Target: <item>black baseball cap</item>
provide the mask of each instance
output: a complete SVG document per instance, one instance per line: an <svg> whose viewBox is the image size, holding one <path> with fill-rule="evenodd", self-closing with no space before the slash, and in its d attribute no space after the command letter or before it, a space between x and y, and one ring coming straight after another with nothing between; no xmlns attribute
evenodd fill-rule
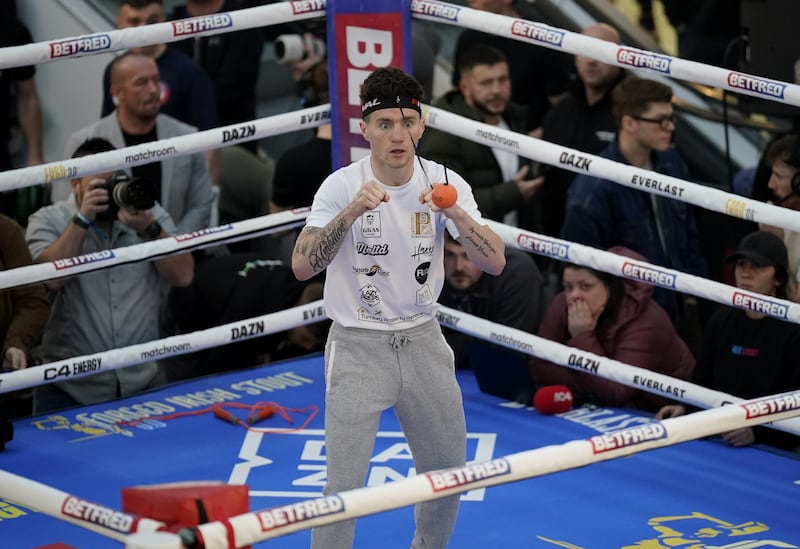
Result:
<svg viewBox="0 0 800 549"><path fill-rule="evenodd" d="M756 231L745 236L741 241L737 250L726 259L727 262L733 262L743 258L748 259L758 266L772 266L782 269L784 273L788 273L788 252L783 240L773 233L766 231Z"/></svg>

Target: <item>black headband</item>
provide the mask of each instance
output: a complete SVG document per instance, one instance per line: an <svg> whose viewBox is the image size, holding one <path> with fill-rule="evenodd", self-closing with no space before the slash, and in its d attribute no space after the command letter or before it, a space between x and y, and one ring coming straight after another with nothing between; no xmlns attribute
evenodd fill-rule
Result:
<svg viewBox="0 0 800 549"><path fill-rule="evenodd" d="M376 110L390 108L403 108L412 109L422 115L419 99L409 96L398 95L393 97L378 97L367 100L362 106L362 119Z"/></svg>

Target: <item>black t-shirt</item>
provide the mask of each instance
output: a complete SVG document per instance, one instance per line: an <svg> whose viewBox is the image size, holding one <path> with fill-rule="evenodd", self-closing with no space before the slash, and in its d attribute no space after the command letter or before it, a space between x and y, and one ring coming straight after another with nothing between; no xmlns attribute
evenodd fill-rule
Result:
<svg viewBox="0 0 800 549"><path fill-rule="evenodd" d="M5 144L9 138L9 127L11 123L10 113L15 112L14 89L15 83L33 78L35 73L35 66L10 67L0 70L0 133ZM0 23L0 47L6 47L24 45L32 42L32 38L27 28L20 22L16 20L5 20ZM10 169L10 159L7 144L0 148L0 170Z"/></svg>
<svg viewBox="0 0 800 549"><path fill-rule="evenodd" d="M693 373L693 381L702 386L727 393L745 399L750 399L800 389L800 368L798 364L798 351L800 347L800 325L769 317L758 319L749 319L743 310L726 308L716 312L708 321L704 335L704 349ZM757 441L787 448L800 445L800 438L778 431L764 427L755 429Z"/></svg>
<svg viewBox="0 0 800 549"><path fill-rule="evenodd" d="M272 201L278 206L283 208L310 206L315 194L326 177L332 173L331 140L316 138L293 147L282 154L277 163L273 180Z"/></svg>
<svg viewBox="0 0 800 549"><path fill-rule="evenodd" d="M159 202L163 204L162 185L162 167L160 162L153 162L132 167L131 172L134 177L148 179L154 184L157 190L157 196L160 197ZM146 143L153 142L158 140L155 125L152 130L145 134L135 135L122 131L124 140L126 147L134 146Z"/></svg>

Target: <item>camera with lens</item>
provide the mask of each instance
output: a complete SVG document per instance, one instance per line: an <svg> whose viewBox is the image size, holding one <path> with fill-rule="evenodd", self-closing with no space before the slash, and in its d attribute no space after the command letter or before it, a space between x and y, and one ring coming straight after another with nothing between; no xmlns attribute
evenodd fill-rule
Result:
<svg viewBox="0 0 800 549"><path fill-rule="evenodd" d="M158 196L158 191L155 184L149 179L131 176L125 172L119 171L107 178L101 187L108 191L109 198L107 210L96 215L99 220L116 220L119 209L126 208L138 211L151 209L156 203Z"/></svg>
<svg viewBox="0 0 800 549"><path fill-rule="evenodd" d="M326 45L324 40L315 36L308 37L298 34L285 34L277 37L274 42L274 57L278 63L283 64L298 62L306 58L309 53L314 53L324 58L326 54Z"/></svg>

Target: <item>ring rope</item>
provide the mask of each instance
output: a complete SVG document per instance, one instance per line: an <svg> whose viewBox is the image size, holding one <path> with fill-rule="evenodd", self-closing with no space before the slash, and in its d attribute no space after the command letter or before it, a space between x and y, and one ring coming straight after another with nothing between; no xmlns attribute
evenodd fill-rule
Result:
<svg viewBox="0 0 800 549"><path fill-rule="evenodd" d="M201 230L124 247L94 252L70 258L60 259L45 263L37 263L3 271L0 271L0 289L4 289L61 278L136 262L156 259L160 257L204 248L223 243L238 241L302 226L308 213L308 208L289 210Z"/></svg>
<svg viewBox="0 0 800 549"><path fill-rule="evenodd" d="M767 223L800 232L800 212L748 198L653 171L635 167L575 149L563 146L480 122L434 107L426 106L426 125L492 148L501 148L518 155L581 174L586 174L609 180L628 187L688 203L735 217L761 223Z"/></svg>
<svg viewBox="0 0 800 549"><path fill-rule="evenodd" d="M39 42L18 46L0 48L0 69L37 64L110 52L155 44L179 41L188 37L207 36L325 16L325 0L304 0L289 2L280 2L268 5L147 25Z"/></svg>
<svg viewBox="0 0 800 549"><path fill-rule="evenodd" d="M411 0L412 16L419 19L482 31L511 39L590 58L626 69L635 69L659 75L703 84L790 105L800 106L800 86L779 80L775 80L657 53L628 46L616 44L544 24L432 0Z"/></svg>
<svg viewBox="0 0 800 549"><path fill-rule="evenodd" d="M76 178L149 163L153 161L177 157L263 138L320 126L330 122L330 105L327 104L266 117L247 122L214 128L189 134L122 148L73 159L69 159L0 172L0 192L59 180Z"/></svg>
<svg viewBox="0 0 800 549"><path fill-rule="evenodd" d="M711 408L744 402L742 398L653 371L621 362L617 360L546 339L521 330L486 320L448 307L440 306L435 314L440 324L467 334L510 349L550 361L580 372L590 373L623 385L704 408ZM794 419L769 426L800 436L800 419Z"/></svg>
<svg viewBox="0 0 800 549"><path fill-rule="evenodd" d="M99 352L70 358L0 374L0 394L12 391L29 388L69 379L75 379L104 372L184 354L276 333L304 325L315 323L326 319L323 300L318 300L304 305L192 332Z"/></svg>
<svg viewBox="0 0 800 549"><path fill-rule="evenodd" d="M468 490L500 485L610 460L709 436L739 428L759 425L766 422L784 420L800 415L800 390L751 400L594 436L507 455L487 461L425 473L380 486L366 487L247 513L187 529L202 537L204 549L230 549L229 528L233 530L236 547L242 547L313 527L356 518L461 493ZM125 530L158 528L161 523L147 519L139 519L28 479L0 470L0 495L55 517L115 539ZM120 515L127 528L110 528L96 517ZM88 511L77 516L64 514L68 504L89 504ZM176 548L180 538L175 534Z"/></svg>
<svg viewBox="0 0 800 549"><path fill-rule="evenodd" d="M528 231L489 220L484 221L500 235L506 245L547 257L603 271L614 275L707 299L729 306L752 311L782 320L800 324L800 303L765 295L662 266L622 256L588 246Z"/></svg>
<svg viewBox="0 0 800 549"><path fill-rule="evenodd" d="M418 19L478 30L555 50L580 55L623 68L638 70L721 88L790 105L800 106L800 86L636 48L616 44L529 20L515 18L434 0L411 0L411 16ZM326 14L326 0L290 1L127 29L122 29L18 46L0 48L0 69L48 62L160 43L174 42L190 36L204 36L320 17Z"/></svg>

